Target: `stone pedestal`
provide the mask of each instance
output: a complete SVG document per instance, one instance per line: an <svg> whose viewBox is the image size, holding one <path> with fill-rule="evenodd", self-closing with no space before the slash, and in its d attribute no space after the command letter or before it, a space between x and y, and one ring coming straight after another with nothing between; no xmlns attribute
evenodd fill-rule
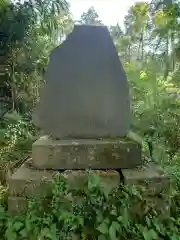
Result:
<svg viewBox="0 0 180 240"><path fill-rule="evenodd" d="M27 197L27 198L39 196L44 197L46 193L46 189L48 184L52 182L53 178L57 172L55 171L48 171L40 170L42 171L36 170L31 168L32 160L30 159L26 162L12 174L8 181L9 189L9 195L13 197Z"/></svg>
<svg viewBox="0 0 180 240"><path fill-rule="evenodd" d="M87 179L86 176L86 169L91 169L89 173L94 173L100 175L100 184L111 189L118 187L120 184L130 185L134 184L144 186L145 188L145 194L149 202L152 201L155 206L161 210L168 206L166 199L159 200L158 195L163 192L169 190L169 180L162 169L154 164L142 164L141 152L141 148L140 144L129 139L119 140L58 140L53 140L47 137L42 137L34 143L32 149L32 159L28 160L19 168L15 172L8 180L9 188L9 212L16 213L25 211L27 207L27 199L34 197L46 197L54 176L58 173L65 177L68 183L72 188L83 187Z"/></svg>
<svg viewBox="0 0 180 240"><path fill-rule="evenodd" d="M124 180L124 184L127 185L138 185L143 187L147 191L148 195L153 195L161 193L168 193L170 186L170 182L168 178L165 173L161 167L153 163L149 163L145 164L141 167L134 169L123 169L121 170Z"/></svg>
<svg viewBox="0 0 180 240"><path fill-rule="evenodd" d="M36 197L45 198L48 193L48 187L50 189L53 178L57 173L62 175L67 181L70 187L75 188L82 188L85 184L87 179L87 175L85 170L81 170L75 171L68 170L61 172L49 170L38 170L31 167L32 160L31 159L26 162L18 169L14 173L8 180L9 190L8 207L10 212L15 214L20 212L24 212L27 207L27 202L29 198ZM108 187L110 190L119 186L120 184L120 176L118 171L112 170L106 171L92 170L88 173L98 174L100 178L100 182L101 186Z"/></svg>
<svg viewBox="0 0 180 240"><path fill-rule="evenodd" d="M61 170L70 169L85 169L89 168L94 169L111 169L132 168L141 165L141 145L134 141L129 139L111 140L94 140L89 139L67 140L54 140L44 136L35 142L32 147L32 156L33 166L38 169L57 169Z"/></svg>
<svg viewBox="0 0 180 240"><path fill-rule="evenodd" d="M130 186L130 185L134 185L142 187L143 191L143 197L148 205L155 211L156 211L161 218L167 218L170 214L170 202L169 193L168 195L170 188L170 181L169 179L161 167L153 163L147 163L142 166L142 167L134 169L122 169L121 171L123 178L123 180L124 184ZM140 213L144 213L144 211L141 206L137 206L135 210Z"/></svg>

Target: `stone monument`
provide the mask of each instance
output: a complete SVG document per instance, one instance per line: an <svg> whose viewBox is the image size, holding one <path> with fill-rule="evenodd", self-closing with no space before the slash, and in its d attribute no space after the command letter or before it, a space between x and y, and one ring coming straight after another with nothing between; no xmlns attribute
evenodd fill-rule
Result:
<svg viewBox="0 0 180 240"><path fill-rule="evenodd" d="M77 138L118 137L125 137L128 132L130 124L130 109L129 90L125 73L107 28L103 26L102 27L94 26L79 25L74 27L74 31L68 36L67 40L54 50L50 56L50 60L45 77L46 85L42 91L39 105L36 110L34 121L41 129L43 129L54 138L64 139L65 138Z"/></svg>
<svg viewBox="0 0 180 240"><path fill-rule="evenodd" d="M111 187L118 186L122 180L125 184L133 183L133 179L137 181L137 174L140 180L149 179L153 181L155 175L151 175L152 167L142 168L141 173L136 170L136 167L142 167L141 144L129 137L130 125L130 102L128 82L114 45L107 28L103 26L99 26L77 25L64 42L51 53L49 63L45 77L46 83L40 93L40 101L35 110L33 117L34 123L44 131L47 136L40 137L32 146L32 159L25 163L13 174L9 180L9 207L10 211L16 211L26 205L26 198L38 195L43 196L42 190L48 181L51 181L52 175L59 170L64 171L63 173L72 184L82 184L84 181L77 181L84 178L86 168L99 174L103 183ZM156 177L164 179L163 175L154 170Z"/></svg>

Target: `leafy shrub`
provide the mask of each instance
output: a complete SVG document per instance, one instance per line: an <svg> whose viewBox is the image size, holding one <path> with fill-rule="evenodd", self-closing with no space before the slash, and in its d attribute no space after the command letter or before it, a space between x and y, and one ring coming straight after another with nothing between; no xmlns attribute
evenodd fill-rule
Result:
<svg viewBox="0 0 180 240"><path fill-rule="evenodd" d="M141 191L134 188L121 187L110 192L100 186L98 175L88 175L88 180L86 186L80 189L72 189L61 176L57 176L47 199L34 199L29 202L28 214L16 217L9 216L1 206L0 228L2 239L20 239L27 239L31 240L38 239L85 239L104 239L111 240L121 239L138 240L161 239L178 240L180 232L180 215L176 215L176 220L172 217L168 220L160 220L157 213L149 206L141 196ZM134 211L133 208L139 204L141 211Z"/></svg>
<svg viewBox="0 0 180 240"><path fill-rule="evenodd" d="M22 158L26 157L29 155L32 148L33 138L37 133L37 131L33 125L31 121L27 121L22 118L23 119L17 119L13 118L13 119L9 120L9 125L7 125L6 129L2 129L1 133L2 133L0 140L1 147L0 148L0 168L5 170L4 171L10 170L13 166L15 164L22 161Z"/></svg>
<svg viewBox="0 0 180 240"><path fill-rule="evenodd" d="M131 86L131 90L133 102L132 101L133 128L143 136L144 136L147 141L153 143L154 146L163 145L166 153L172 158L178 151L180 144L180 128L178 127L180 124L179 112L180 102L178 98L169 95L169 86L173 86L175 87L171 81L171 79L167 81L157 75L152 68L148 65L145 66L143 71L139 69L136 63L126 64L126 70L129 81Z"/></svg>

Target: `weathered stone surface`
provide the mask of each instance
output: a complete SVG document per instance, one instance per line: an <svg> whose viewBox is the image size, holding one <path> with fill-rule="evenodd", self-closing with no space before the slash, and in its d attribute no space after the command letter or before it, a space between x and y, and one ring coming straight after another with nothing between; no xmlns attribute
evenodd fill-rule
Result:
<svg viewBox="0 0 180 240"><path fill-rule="evenodd" d="M139 214L139 215L143 214L148 211L149 207L151 212L153 211L157 213L160 218L164 219L169 218L170 214L170 209L171 203L168 192L169 192L170 186L170 181L161 167L153 163L149 163L140 168L134 169L122 169L121 171L124 178L124 184L127 185L132 185L141 186L144 188L143 195L144 202L144 206L142 206L142 202L137 203L135 207L134 208L134 212ZM161 194L164 193L166 194Z"/></svg>
<svg viewBox="0 0 180 240"><path fill-rule="evenodd" d="M46 83L40 94L40 101L33 117L35 124L44 130L48 134L56 138L85 138L108 137L125 137L128 131L130 124L130 108L129 89L125 73L121 64L114 45L107 28L103 26L92 26L80 25L74 27L73 32L68 36L67 40L58 47L51 53L50 60L45 77Z"/></svg>
<svg viewBox="0 0 180 240"><path fill-rule="evenodd" d="M133 209L133 213L136 214L137 214L142 217L145 214L150 211L152 214L152 212L158 215L158 218L164 219L169 218L170 214L170 210L171 204L170 199L167 195L165 198L159 198L156 196L150 196L144 195L143 198L144 201L140 201L134 205Z"/></svg>
<svg viewBox="0 0 180 240"><path fill-rule="evenodd" d="M29 167L30 160L29 160L21 166L8 180L9 187L8 208L9 212L13 214L19 214L24 213L27 209L28 203L28 199L36 197L46 199L48 193L52 185L53 176L57 175L57 171L53 171L47 170L49 171L39 170L33 169ZM95 174L99 175L100 182L100 186L106 187L107 189L112 190L120 185L120 178L119 173L113 170L106 171L90 170L88 174ZM64 177L71 188L80 188L84 186L87 182L87 175L86 171L71 171L69 170L62 173L58 173Z"/></svg>
<svg viewBox="0 0 180 240"><path fill-rule="evenodd" d="M48 171L40 170L42 171L31 169L29 166L29 161L27 162L26 162L19 168L15 172L8 180L9 190L9 195L12 196L30 197L35 196L40 196L42 197L46 195L47 189L48 184L52 182L53 176L58 172L54 171Z"/></svg>
<svg viewBox="0 0 180 240"><path fill-rule="evenodd" d="M52 185L51 185L53 178L57 173L57 171L53 171L49 170L46 171L42 170L38 170L30 168L28 164L30 160L29 160L21 166L8 180L9 188L9 196L14 197L25 197L29 198L34 197L46 197L48 190ZM111 189L119 186L120 182L120 177L118 172L113 170L105 171L91 170L88 174L98 174L100 178L100 184L107 187ZM73 188L79 187L83 187L87 180L87 175L86 171L71 171L69 170L62 173L58 173L66 178L68 184Z"/></svg>
<svg viewBox="0 0 180 240"><path fill-rule="evenodd" d="M118 172L114 170L104 171L95 170L91 170L90 172L89 170L89 174L95 174L99 176L100 181L100 185L111 190L114 188L118 187L120 184L120 176ZM86 184L87 180L87 175L86 171L80 170L73 170L75 171L66 170L62 175L65 177L72 188L81 187L82 187Z"/></svg>
<svg viewBox="0 0 180 240"><path fill-rule="evenodd" d="M43 170L40 171L31 169L24 164L15 174L16 176L12 178L9 182L9 190L8 205L8 209L11 214L18 214L25 213L28 207L28 199L35 197L42 198L46 199L48 187L53 185L48 185L52 181L51 174L44 174ZM105 171L91 170L88 174L98 174L100 181L100 186L104 187L110 191L111 190L118 187L120 184L120 177L118 172L113 170ZM87 175L86 171L82 171L78 170L79 171L65 171L61 174L67 181L67 182L72 189L77 188L82 188L87 182ZM38 175L44 175L49 177L42 183L42 180ZM31 179L31 181L27 180Z"/></svg>
<svg viewBox="0 0 180 240"><path fill-rule="evenodd" d="M18 215L26 212L28 206L28 202L26 198L24 197L13 197L9 196L8 199L8 209L9 213L11 213L13 215Z"/></svg>
<svg viewBox="0 0 180 240"><path fill-rule="evenodd" d="M133 184L145 187L146 190L147 188L147 192L149 195L160 194L158 193L168 192L169 190L170 185L170 181L169 179L161 167L152 163L146 163L148 164L142 166L141 168L131 169L122 169L121 171L124 178L124 183L128 185L129 184Z"/></svg>
<svg viewBox="0 0 180 240"><path fill-rule="evenodd" d="M36 197L45 198L48 188L52 186L51 184L53 177L58 171L52 171L36 170L29 167L29 160L27 163L23 164L11 177L9 180L9 189L8 208L11 213L16 214L22 213L26 211L27 207L27 202L29 198ZM170 199L165 197L161 198L158 194L164 192L164 190L168 190L169 185L169 181L164 172L160 167L153 164L149 164L138 170L121 170L124 177L124 184L129 184L142 185L146 187L146 193L143 198L146 199L146 203L150 206L164 218L169 217L170 203ZM110 190L119 186L121 182L120 178L119 173L113 170L104 171L94 170L89 170L89 174L98 174L100 178L100 185L106 187ZM59 174L65 177L70 187L75 188L83 187L87 180L86 171L79 170L75 171L67 170ZM134 207L133 212L138 213L143 210L142 205L137 203Z"/></svg>
<svg viewBox="0 0 180 240"><path fill-rule="evenodd" d="M84 140L54 140L44 136L35 142L32 147L32 156L33 166L39 169L65 169L69 170L78 169L85 169L89 168L94 169L110 169L131 168L135 167L141 164L141 146L137 143L130 140L125 139L119 140L92 140L88 139Z"/></svg>

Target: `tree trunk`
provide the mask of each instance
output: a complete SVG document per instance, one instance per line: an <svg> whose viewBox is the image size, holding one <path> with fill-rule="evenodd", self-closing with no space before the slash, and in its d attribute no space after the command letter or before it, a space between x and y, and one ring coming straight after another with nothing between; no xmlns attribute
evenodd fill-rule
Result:
<svg viewBox="0 0 180 240"><path fill-rule="evenodd" d="M141 39L141 61L145 60L144 59L144 32L142 32Z"/></svg>
<svg viewBox="0 0 180 240"><path fill-rule="evenodd" d="M131 45L129 43L128 50L128 61L130 64L131 60Z"/></svg>
<svg viewBox="0 0 180 240"><path fill-rule="evenodd" d="M10 83L11 89L12 105L13 112L15 110L16 100L16 88L15 83L14 79L15 81L14 72L14 61L12 64L12 74L11 79L12 77L11 81L13 82Z"/></svg>
<svg viewBox="0 0 180 240"><path fill-rule="evenodd" d="M168 33L166 41L166 45L165 60L165 65L164 78L167 79L169 72L169 35Z"/></svg>

